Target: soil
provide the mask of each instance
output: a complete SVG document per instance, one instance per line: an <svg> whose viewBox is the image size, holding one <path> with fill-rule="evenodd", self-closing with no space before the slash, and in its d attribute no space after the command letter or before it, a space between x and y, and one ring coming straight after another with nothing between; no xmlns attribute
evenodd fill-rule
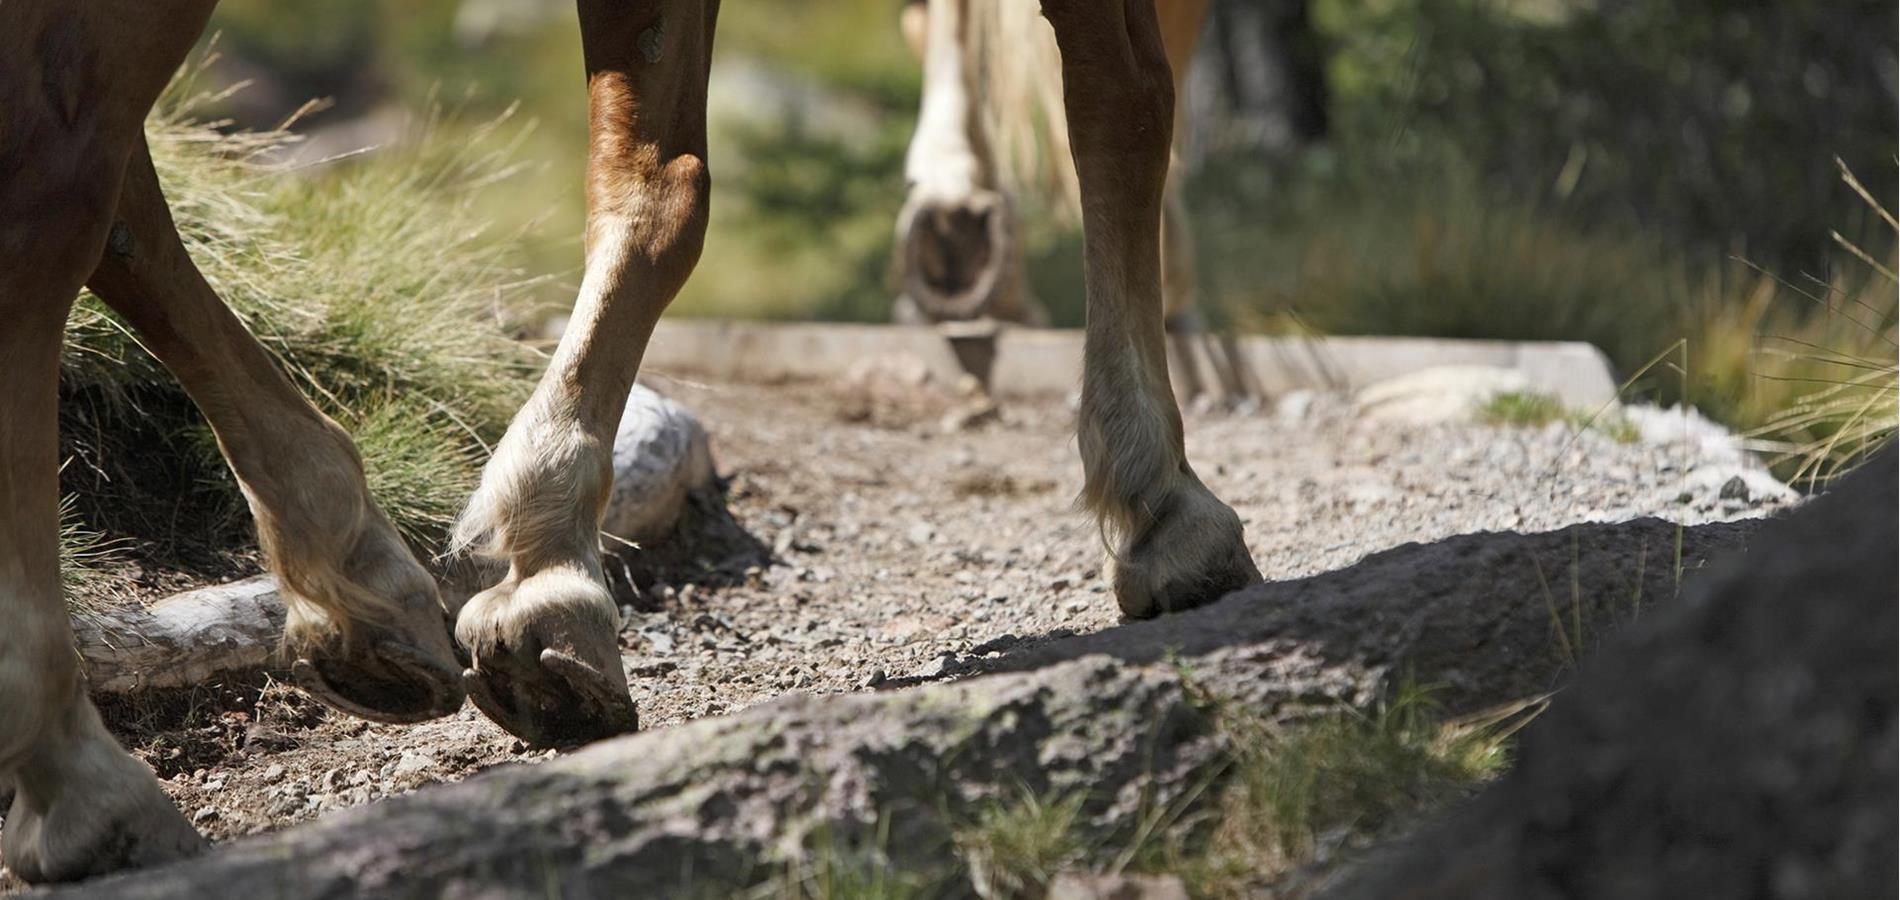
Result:
<svg viewBox="0 0 1900 900"><path fill-rule="evenodd" d="M1073 501L1081 485L1068 404L1056 398L985 408L957 390L899 382L730 384L655 378L651 385L695 411L707 426L725 488L724 505L701 498L679 538L629 555L615 573L625 602L622 641L632 691L646 729L725 714L789 693L825 694L893 688L952 676L950 661L976 659L1118 624L1116 604L1100 582L1101 538ZM1686 524L1761 515L1787 500L1706 489L1709 461L1696 446L1623 443L1595 432L1453 424L1415 426L1365 420L1344 399L1319 395L1247 415L1204 412L1188 416L1189 455L1204 480L1241 513L1255 560L1270 581L1337 570L1381 549L1475 531L1547 531L1578 523L1657 515ZM376 726L325 710L288 687L261 676L172 695L101 704L123 741L156 769L169 795L215 841L266 831L501 764L542 759L473 710L418 726Z"/></svg>

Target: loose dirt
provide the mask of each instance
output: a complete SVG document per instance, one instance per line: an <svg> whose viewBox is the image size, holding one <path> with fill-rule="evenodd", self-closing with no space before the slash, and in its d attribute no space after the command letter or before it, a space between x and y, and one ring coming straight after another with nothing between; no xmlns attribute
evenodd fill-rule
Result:
<svg viewBox="0 0 1900 900"><path fill-rule="evenodd" d="M1007 403L993 413L972 414L968 399L927 385L725 384L655 378L651 385L694 410L706 424L726 487L726 510L701 503L681 540L640 551L615 573L625 599L622 642L631 688L647 729L725 714L790 692L818 694L886 689L944 678L949 665L1116 625L1120 615L1100 581L1101 537L1074 505L1081 474L1071 433L1072 411L1060 400ZM1710 461L1694 446L1622 443L1597 432L1470 425L1401 426L1361 419L1346 399L1321 396L1250 415L1198 414L1188 418L1189 455L1204 480L1241 513L1255 559L1268 579L1298 578L1342 567L1380 549L1474 531L1535 531L1650 515L1691 523L1763 514L1787 501L1707 490ZM127 745L157 770L169 794L207 836L219 840L270 830L501 764L541 759L468 707L454 717L411 727L376 726L330 712L280 683L256 679L164 697L107 703L105 712Z"/></svg>

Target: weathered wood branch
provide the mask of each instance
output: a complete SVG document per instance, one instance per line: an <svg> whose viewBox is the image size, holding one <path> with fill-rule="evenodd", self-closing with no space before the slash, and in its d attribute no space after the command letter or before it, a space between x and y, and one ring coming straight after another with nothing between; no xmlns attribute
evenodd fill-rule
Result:
<svg viewBox="0 0 1900 900"><path fill-rule="evenodd" d="M74 617L75 642L86 665L91 691L108 693L192 686L215 676L267 668L280 641L287 609L271 577L260 576L231 583L182 593L147 606L129 606ZM620 424L614 454L615 482L605 524L607 531L627 541L658 541L677 528L691 491L703 489L713 480L713 467L706 431L687 409L644 386L634 386ZM452 600L464 599L467 585L451 584L444 589ZM493 572L477 573L485 585L495 577Z"/></svg>
<svg viewBox="0 0 1900 900"><path fill-rule="evenodd" d="M231 583L182 593L147 606L130 606L76 616L73 622L77 646L85 664L91 690L106 693L191 686L221 674L265 668L281 639L286 609L272 576L258 576Z"/></svg>

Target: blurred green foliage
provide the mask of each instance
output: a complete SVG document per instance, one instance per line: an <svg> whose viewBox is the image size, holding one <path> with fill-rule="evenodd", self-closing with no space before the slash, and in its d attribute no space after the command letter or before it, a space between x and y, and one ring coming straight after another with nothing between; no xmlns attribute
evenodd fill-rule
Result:
<svg viewBox="0 0 1900 900"><path fill-rule="evenodd" d="M1831 231L1865 242L1877 256L1891 243L1871 209L1841 182L1834 158L1839 156L1881 197L1894 193L1894 5L1858 0L1770 3L1751 0L1313 0L1316 25L1328 50L1332 131L1325 143L1275 160L1232 154L1208 159L1191 183L1208 305L1232 325L1255 330L1419 334L1477 338L1585 340L1603 348L1626 376L1678 343L1688 366L1656 366L1637 382L1637 394L1661 401L1688 399L1735 423L1754 425L1788 399L1785 386L1770 383L1754 350L1771 333L1827 333L1830 299L1859 293L1872 272L1832 246ZM1802 290L1781 289L1761 271L1780 273Z"/></svg>
<svg viewBox="0 0 1900 900"><path fill-rule="evenodd" d="M700 268L671 308L674 315L881 320L889 317L891 233L902 196L902 160L920 93L921 72L896 32L897 7L888 0L759 0L722 9L709 123L709 160L715 176L709 233ZM534 125L518 152L528 171L493 188L479 203L504 232L519 235L515 246L527 269L556 276L532 294L549 311L570 303L581 260L586 106L578 24L569 4L546 4L546 16L495 31L474 45L456 38L461 0L347 0L288 11L274 0L223 0L211 25L223 53L269 72L289 107L311 97L338 97L338 109L313 118L315 125L365 111L368 103L393 102L416 109L446 98L465 123L485 122L514 106ZM814 107L848 106L859 128L813 127ZM754 99L744 94L760 85L761 69L773 95Z"/></svg>
<svg viewBox="0 0 1900 900"><path fill-rule="evenodd" d="M1839 156L1883 197L1894 192L1896 5L1879 0L1318 0L1317 19L1333 47L1334 123L1344 152L1408 162L1451 156L1469 166L1488 190L1547 204L1565 216L1591 225L1641 229L1692 252L1735 253L1766 265L1815 269L1823 264L1830 228L1860 234L1871 223L1867 208L1838 182L1832 159Z"/></svg>
<svg viewBox="0 0 1900 900"><path fill-rule="evenodd" d="M1881 197L1895 193L1895 5L1871 0L1308 0L1327 70L1330 131L1324 142L1275 154L1226 150L1201 160L1188 179L1204 302L1215 323L1251 329L1585 340L1600 345L1627 374L1676 341L1688 341L1694 372L1655 376L1641 385L1659 399L1692 396L1718 415L1759 417L1749 330L1772 320L1798 330L1831 291L1854 291L1863 266L1842 265L1829 231L1859 240L1875 233L1869 208L1840 185L1832 159L1839 156ZM758 0L722 10L711 102L712 223L702 262L672 314L881 321L889 314L892 226L903 195L902 160L921 87L918 65L897 35L895 0ZM466 119L480 122L516 102L537 126L518 148L530 171L491 188L477 202L534 271L556 275L534 295L549 308L566 305L578 267L585 115L577 23L563 4L529 26L501 30L472 47L455 37L460 0L346 0L295 10L267 0L225 0L215 21L228 52L280 77L287 101L322 94L364 95L417 107L438 95L460 99ZM1029 285L1061 326L1083 318L1079 235L1044 219L1025 223ZM1822 301L1784 290L1762 301L1758 275L1735 258L1816 286Z"/></svg>

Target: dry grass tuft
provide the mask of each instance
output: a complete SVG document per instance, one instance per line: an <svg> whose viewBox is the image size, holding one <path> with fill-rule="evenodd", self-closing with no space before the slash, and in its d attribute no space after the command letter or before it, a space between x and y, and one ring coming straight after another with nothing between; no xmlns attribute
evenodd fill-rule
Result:
<svg viewBox="0 0 1900 900"><path fill-rule="evenodd" d="M436 139L438 116L418 121L399 142L309 170L292 171L272 161L297 138L286 132L226 132L222 123L193 118L220 97L194 92L189 71L175 83L146 125L154 159L186 245L208 280L315 404L357 436L373 494L405 535L424 552L435 549L478 474L480 462L527 391L540 362L512 338L518 295L528 286L473 206L484 189L512 174L510 134L504 118L451 141ZM74 311L62 366L64 489L75 497L74 518L84 529L131 538L147 556L185 568L250 544L243 502L201 417L169 375L116 316L88 293ZM68 541L68 567L78 564L80 546Z"/></svg>

